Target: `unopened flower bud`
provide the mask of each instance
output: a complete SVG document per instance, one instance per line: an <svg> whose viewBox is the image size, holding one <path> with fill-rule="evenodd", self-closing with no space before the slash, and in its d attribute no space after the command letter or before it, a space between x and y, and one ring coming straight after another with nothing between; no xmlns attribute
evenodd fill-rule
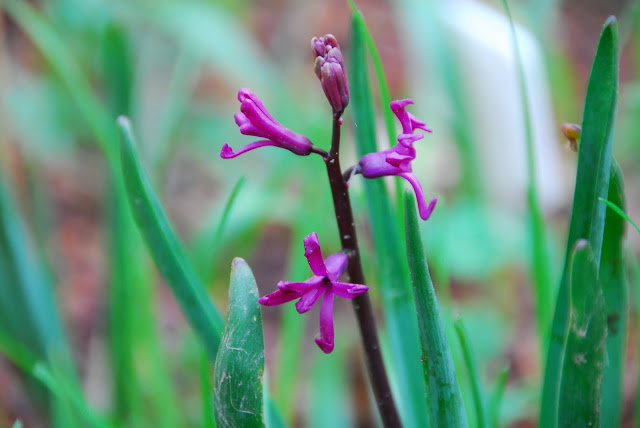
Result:
<svg viewBox="0 0 640 428"><path fill-rule="evenodd" d="M578 142L576 141L580 139L581 132L581 128L579 125L571 123L564 123L561 127L562 131L565 136L569 141L569 146L572 151L577 152L578 150Z"/></svg>
<svg viewBox="0 0 640 428"><path fill-rule="evenodd" d="M344 68L343 57L337 41L333 35L328 34L323 37L318 38L314 37L311 42L314 53L316 57L314 65L314 71L320 80L324 92L332 108L335 117L340 117L347 106L349 101L349 93L347 79Z"/></svg>

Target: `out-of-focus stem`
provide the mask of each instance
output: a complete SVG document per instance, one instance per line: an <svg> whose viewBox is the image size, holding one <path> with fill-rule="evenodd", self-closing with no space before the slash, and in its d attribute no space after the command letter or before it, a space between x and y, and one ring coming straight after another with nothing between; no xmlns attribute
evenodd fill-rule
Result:
<svg viewBox="0 0 640 428"><path fill-rule="evenodd" d="M348 192L348 188L342 174L339 159L340 131L340 118L334 116L331 148L329 154L324 159L327 169L342 248L349 260L347 272L349 276L349 282L355 283L366 284L362 268L354 220ZM391 391L381 352L372 306L369 298L366 294L354 298L352 302L363 342L367 367L372 387L383 423L385 427L402 427L401 422Z"/></svg>

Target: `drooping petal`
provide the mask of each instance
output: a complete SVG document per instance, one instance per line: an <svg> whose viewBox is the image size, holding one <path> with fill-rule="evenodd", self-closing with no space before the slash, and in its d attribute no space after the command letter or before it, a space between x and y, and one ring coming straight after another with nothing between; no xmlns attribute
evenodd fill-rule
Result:
<svg viewBox="0 0 640 428"><path fill-rule="evenodd" d="M322 254L317 233L313 232L304 238L305 256L312 271L316 275L324 277L329 275L328 274Z"/></svg>
<svg viewBox="0 0 640 428"><path fill-rule="evenodd" d="M334 324L333 317L334 295L331 291L326 291L321 304L320 317L320 336L314 340L320 349L327 354L332 352L334 348Z"/></svg>
<svg viewBox="0 0 640 428"><path fill-rule="evenodd" d="M420 216L423 220L427 220L430 216L437 202L437 198L432 199L428 206L425 201L423 191L421 186L419 182L415 176L411 173L402 173L397 175L406 179L412 186L416 195L416 199L418 204L418 208Z"/></svg>
<svg viewBox="0 0 640 428"><path fill-rule="evenodd" d="M338 282L332 282L332 291L337 295L342 298L351 299L357 296L365 294L368 291L369 287L365 285L361 284L357 284Z"/></svg>
<svg viewBox="0 0 640 428"><path fill-rule="evenodd" d="M342 252L330 255L325 261L326 270L328 271L327 277L332 283L340 278L346 269L347 268L348 260L346 254Z"/></svg>
<svg viewBox="0 0 640 428"><path fill-rule="evenodd" d="M298 312L302 314L310 310L319 298L319 297L329 288L323 285L319 285L321 286L311 288L305 291L302 295L300 299L295 305Z"/></svg>
<svg viewBox="0 0 640 428"><path fill-rule="evenodd" d="M259 140L243 146L235 152L233 150L227 143L224 144L221 151L220 156L223 159L229 159L234 158L242 154L247 152L261 147L270 146L274 146L278 147L279 145L270 140Z"/></svg>
<svg viewBox="0 0 640 428"><path fill-rule="evenodd" d="M273 306L278 305L289 302L296 299L300 297L300 293L295 292L291 291L287 291L277 290L277 291L262 297L258 299L259 304L267 306Z"/></svg>

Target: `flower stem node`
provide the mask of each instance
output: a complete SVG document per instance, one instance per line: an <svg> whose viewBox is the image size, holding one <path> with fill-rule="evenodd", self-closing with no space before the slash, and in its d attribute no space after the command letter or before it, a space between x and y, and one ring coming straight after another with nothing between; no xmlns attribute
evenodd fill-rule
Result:
<svg viewBox="0 0 640 428"><path fill-rule="evenodd" d="M343 57L336 38L332 34L328 34L323 37L314 37L311 42L315 56L314 70L320 81L324 92L333 110L334 117L339 118L346 108L349 102L349 92L347 79L344 66Z"/></svg>
<svg viewBox="0 0 640 428"><path fill-rule="evenodd" d="M416 195L420 216L423 220L427 220L435 207L437 201L435 197L427 206L421 185L413 173L411 163L416 158L416 152L412 144L424 138L423 133L413 134L417 128L432 133L431 129L427 128L425 123L406 111L406 106L414 103L411 99L391 101L390 107L399 120L402 126L402 133L397 136L398 143L389 149L364 155L355 168L355 174L360 173L366 178L376 178L384 176L398 176L407 180L413 188Z"/></svg>
<svg viewBox="0 0 640 428"><path fill-rule="evenodd" d="M234 115L235 120L242 134L263 138L265 140L259 140L241 147L238 151L234 152L226 142L222 148L220 156L224 159L234 158L249 151L266 146L276 146L290 151L298 155L305 156L314 151L314 147L309 139L305 136L294 132L283 126L274 119L264 106L260 99L249 89L243 88L238 93L238 99L241 103L240 113Z"/></svg>
<svg viewBox="0 0 640 428"><path fill-rule="evenodd" d="M342 252L331 255L325 259L323 258L317 234L314 232L304 238L305 256L314 275L310 278L303 282L289 282L281 281L277 284L278 290L259 299L259 303L266 306L274 306L298 299L295 305L298 312L302 314L310 310L321 297L320 320L320 337L314 339L319 348L326 353L330 353L334 348L334 332L333 307L335 295L348 299L365 294L368 289L367 285L338 282L347 267L348 257Z"/></svg>

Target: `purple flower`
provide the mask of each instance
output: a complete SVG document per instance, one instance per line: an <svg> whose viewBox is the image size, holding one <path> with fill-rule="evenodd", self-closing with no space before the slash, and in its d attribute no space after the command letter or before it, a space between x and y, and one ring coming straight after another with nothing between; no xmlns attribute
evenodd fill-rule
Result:
<svg viewBox="0 0 640 428"><path fill-rule="evenodd" d="M347 78L345 74L343 58L336 38L332 34L328 34L323 37L318 38L314 37L311 42L316 57L314 65L314 70L320 81L324 92L332 108L335 117L339 117L348 105L349 101L349 92Z"/></svg>
<svg viewBox="0 0 640 428"><path fill-rule="evenodd" d="M334 295L349 299L365 294L369 287L365 285L339 282L340 278L346 269L348 261L346 255L342 252L331 255L325 260L322 255L317 234L314 232L304 238L305 256L314 275L304 282L288 282L280 281L277 286L278 290L259 299L259 303L266 306L274 306L298 299L295 305L297 310L301 314L310 310L318 299L322 297L320 313L320 336L314 340L323 352L330 353L334 347L334 332L333 311Z"/></svg>
<svg viewBox="0 0 640 428"><path fill-rule="evenodd" d="M425 201L422 188L412 171L411 161L415 159L416 153L413 143L424 138L424 134L420 133L416 134L412 133L417 129L432 133L425 123L406 111L406 106L414 103L410 98L391 102L390 107L401 123L403 131L397 136L398 144L388 149L378 152L370 153L362 157L353 173L360 173L367 178L374 178L393 175L406 179L412 186L416 195L420 215L423 220L427 220L431 214L437 202L436 197L427 205Z"/></svg>
<svg viewBox="0 0 640 428"><path fill-rule="evenodd" d="M242 88L238 93L238 99L241 103L241 112L234 115L235 120L242 134L265 138L265 140L259 140L242 147L235 153L226 142L221 151L220 156L224 159L233 158L247 152L260 147L269 146L274 146L286 149L298 155L309 155L313 150L313 146L310 140L305 136L294 132L279 124L270 114L264 106L259 98L250 89Z"/></svg>

